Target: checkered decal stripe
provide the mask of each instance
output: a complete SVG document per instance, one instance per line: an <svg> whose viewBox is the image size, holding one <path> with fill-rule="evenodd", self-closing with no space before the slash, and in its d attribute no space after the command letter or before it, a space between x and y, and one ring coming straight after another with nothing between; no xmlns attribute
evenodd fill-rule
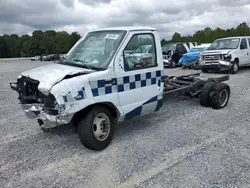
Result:
<svg viewBox="0 0 250 188"><path fill-rule="evenodd" d="M135 109L131 111L126 114L125 115L125 120L131 119L136 116L139 116L144 115L153 111L151 110L154 109L154 111L158 111L163 104L163 100L162 95L157 95L159 96L156 96L147 101L140 106L135 108Z"/></svg>
<svg viewBox="0 0 250 188"><path fill-rule="evenodd" d="M84 87L82 87L81 90L78 91L78 95L74 97L72 97L71 93L66 94L68 95L63 96L63 99L65 103L68 102L76 100L80 100L88 98L87 97L86 92Z"/></svg>
<svg viewBox="0 0 250 188"><path fill-rule="evenodd" d="M156 84L161 84L159 83L163 81L163 70L158 70L158 71L142 73L143 74L138 74L122 77L117 78L113 78L110 84L105 84L105 80L90 81L90 85L92 92L93 96L96 97L102 95L104 95L116 92L122 92L126 91L140 88Z"/></svg>

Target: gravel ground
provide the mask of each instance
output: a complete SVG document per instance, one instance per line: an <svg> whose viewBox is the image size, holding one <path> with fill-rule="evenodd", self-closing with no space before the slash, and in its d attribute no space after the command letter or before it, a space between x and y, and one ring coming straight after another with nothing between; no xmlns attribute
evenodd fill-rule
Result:
<svg viewBox="0 0 250 188"><path fill-rule="evenodd" d="M47 62L18 61L5 63L0 61L0 88L1 92L0 99L1 106L0 111L0 187L53 187L106 188L145 187L149 188L168 187L223 187L250 187L250 122L249 110L250 106L250 69L242 69L235 75L231 75L229 83L232 91L231 97L227 107L221 110L215 110L200 106L197 99L178 98L166 101L160 111L140 119L135 119L117 126L114 139L110 146L101 152L96 152L85 149L79 140L77 135L70 126L64 127L51 133L44 133L35 122L26 118L18 104L16 92L10 90L8 82L15 80L19 72L41 65ZM176 69L166 69L166 73L170 75L179 75L198 71Z"/></svg>

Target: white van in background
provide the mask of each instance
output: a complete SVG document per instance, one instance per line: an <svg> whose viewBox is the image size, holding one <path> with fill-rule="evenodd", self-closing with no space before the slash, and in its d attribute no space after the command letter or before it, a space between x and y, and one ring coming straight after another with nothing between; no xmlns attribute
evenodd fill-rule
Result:
<svg viewBox="0 0 250 188"><path fill-rule="evenodd" d="M220 71L218 72L227 71L230 73L235 74L238 70L239 67L247 66L250 65L250 54L249 56L250 50L250 36L237 36L239 37L234 37L222 38L215 40L208 49L200 54L200 67L202 72L215 71Z"/></svg>

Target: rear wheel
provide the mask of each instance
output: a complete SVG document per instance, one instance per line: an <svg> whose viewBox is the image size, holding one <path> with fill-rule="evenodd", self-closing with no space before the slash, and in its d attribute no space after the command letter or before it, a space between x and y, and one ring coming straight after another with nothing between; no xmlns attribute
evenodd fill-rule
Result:
<svg viewBox="0 0 250 188"><path fill-rule="evenodd" d="M94 106L86 116L82 118L78 124L78 132L81 143L87 148L93 150L102 150L106 148L111 142L114 134L115 122L110 111L107 109L101 106Z"/></svg>
<svg viewBox="0 0 250 188"><path fill-rule="evenodd" d="M210 105L210 103L211 95L214 90L216 83L214 82L207 82L207 84L206 82L201 90L200 97L200 103L202 106L209 107Z"/></svg>
<svg viewBox="0 0 250 188"><path fill-rule="evenodd" d="M223 83L219 83L217 84L216 84L212 98L210 100L210 106L214 109L220 109L225 107L226 106L227 106L229 100L230 94L230 88L228 84Z"/></svg>

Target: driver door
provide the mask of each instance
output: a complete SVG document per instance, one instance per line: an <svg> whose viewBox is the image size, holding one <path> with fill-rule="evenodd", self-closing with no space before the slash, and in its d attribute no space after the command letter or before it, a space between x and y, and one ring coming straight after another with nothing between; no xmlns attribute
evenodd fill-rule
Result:
<svg viewBox="0 0 250 188"><path fill-rule="evenodd" d="M240 45L239 56L239 61L240 65L245 65L249 62L247 62L248 56L248 47L246 38L242 38Z"/></svg>
<svg viewBox="0 0 250 188"><path fill-rule="evenodd" d="M118 54L115 63L117 82L118 99L123 110L125 120L133 118L135 116L139 116L147 114L151 112L156 111L162 106L163 84L162 80L163 72L163 68L162 55L160 50L155 50L161 48L160 43L156 43L156 39L160 41L153 32L147 32L143 33L141 32L131 32L125 42L122 48ZM141 56L138 56L138 51L135 57L133 57L133 54L137 48L144 45L152 45L152 52L150 56L146 57L141 54ZM156 58L160 56L162 58Z"/></svg>

